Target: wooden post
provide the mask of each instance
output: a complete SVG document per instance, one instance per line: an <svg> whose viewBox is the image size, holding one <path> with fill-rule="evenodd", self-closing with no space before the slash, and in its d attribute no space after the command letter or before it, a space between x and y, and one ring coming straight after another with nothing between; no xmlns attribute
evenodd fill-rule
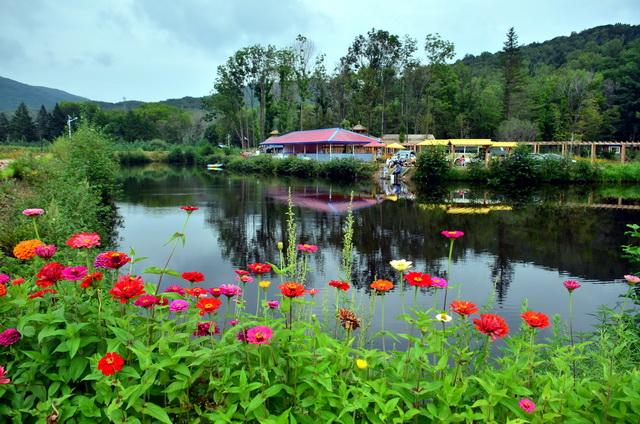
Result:
<svg viewBox="0 0 640 424"><path fill-rule="evenodd" d="M620 157L621 163L624 164L626 159L626 144L621 144Z"/></svg>
<svg viewBox="0 0 640 424"><path fill-rule="evenodd" d="M332 147L330 143L329 145L329 157L330 161L332 157Z"/></svg>
<svg viewBox="0 0 640 424"><path fill-rule="evenodd" d="M595 164L596 154L596 147L595 143L592 143L591 146L591 152L590 157L592 165L594 162Z"/></svg>
<svg viewBox="0 0 640 424"><path fill-rule="evenodd" d="M567 153L567 145L566 143L562 143L561 146L561 155L564 157L566 157Z"/></svg>

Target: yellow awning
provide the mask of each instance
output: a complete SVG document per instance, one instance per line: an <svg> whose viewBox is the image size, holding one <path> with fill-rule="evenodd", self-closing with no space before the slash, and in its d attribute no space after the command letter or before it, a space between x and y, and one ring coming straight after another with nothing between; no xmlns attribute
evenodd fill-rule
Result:
<svg viewBox="0 0 640 424"><path fill-rule="evenodd" d="M393 143L385 146L386 148L395 149L405 149L405 146L402 145L398 143Z"/></svg>
<svg viewBox="0 0 640 424"><path fill-rule="evenodd" d="M450 139L449 142L454 146L488 146L492 144L492 141L489 139Z"/></svg>
<svg viewBox="0 0 640 424"><path fill-rule="evenodd" d="M449 142L447 141L449 140L425 140L416 144L418 146L447 146Z"/></svg>
<svg viewBox="0 0 640 424"><path fill-rule="evenodd" d="M491 147L513 148L516 148L518 145L518 143L516 142L491 142Z"/></svg>

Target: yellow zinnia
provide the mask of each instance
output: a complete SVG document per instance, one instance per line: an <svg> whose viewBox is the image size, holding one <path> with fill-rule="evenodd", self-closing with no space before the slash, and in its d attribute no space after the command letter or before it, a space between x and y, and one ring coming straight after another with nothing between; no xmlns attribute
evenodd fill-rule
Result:
<svg viewBox="0 0 640 424"><path fill-rule="evenodd" d="M259 287L262 288L266 289L270 287L271 283L270 281L265 281L267 280L258 282Z"/></svg>
<svg viewBox="0 0 640 424"><path fill-rule="evenodd" d="M356 359L356 364L359 369L366 369L368 366L368 362L364 359Z"/></svg>

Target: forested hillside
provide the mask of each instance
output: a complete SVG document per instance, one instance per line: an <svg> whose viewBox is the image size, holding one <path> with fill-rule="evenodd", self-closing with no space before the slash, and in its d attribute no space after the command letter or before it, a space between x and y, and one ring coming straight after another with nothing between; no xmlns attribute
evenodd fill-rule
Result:
<svg viewBox="0 0 640 424"><path fill-rule="evenodd" d="M451 64L456 46L436 34L430 34L419 40L375 29L356 37L334 69L329 69L322 53L316 50L312 41L300 35L289 47L253 45L239 50L218 68L213 95L206 99L206 107L216 120L215 131L221 138L229 134L239 143L254 145L265 138L273 128L281 131L362 123L375 135L386 133L430 133L439 138L490 137L500 139L563 139L639 139L640 132L640 26L617 24L598 27L540 43L519 46L516 30L510 30L500 52L467 57Z"/></svg>
<svg viewBox="0 0 640 424"><path fill-rule="evenodd" d="M47 108L53 108L56 103L63 101L84 101L89 100L83 97L71 94L61 90L46 87L34 86L29 85L0 76L0 111L14 111L22 102L30 109L35 110L39 109L42 104Z"/></svg>

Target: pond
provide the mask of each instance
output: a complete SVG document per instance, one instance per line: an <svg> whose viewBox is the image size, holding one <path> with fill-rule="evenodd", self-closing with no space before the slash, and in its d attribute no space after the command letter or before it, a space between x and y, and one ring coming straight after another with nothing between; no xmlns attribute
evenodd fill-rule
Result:
<svg viewBox="0 0 640 424"><path fill-rule="evenodd" d="M578 280L583 287L575 292L574 329L585 332L598 323L597 312L601 305L616 306L627 287L621 276L634 270L621 257L621 245L629 243L624 225L640 221L640 191L632 186L592 189L576 187L520 192L509 195L463 184L416 196L405 186L387 186L371 183L351 187L320 181L302 181L250 176L241 176L195 170L152 167L122 170L124 188L118 206L123 223L119 231L119 248L127 252L134 246L137 255L149 258L133 268L138 272L148 266L163 266L169 254L167 239L181 228L186 214L178 207L189 203L201 207L188 222L186 247L179 247L169 267L180 271L201 271L207 276L206 287L235 282L235 270L254 262L277 262L277 245L286 229L287 189L291 186L301 241L319 245L319 252L312 257L309 287L319 288L316 311L320 316L333 301L335 289L326 285L328 281L339 277L343 229L350 193L354 191L355 251L353 281L360 312L366 315L369 307L368 286L376 278L398 279L388 261L403 258L413 262L415 270L446 277L449 243L439 232L445 229L463 230L466 234L454 243L450 282L461 287L461 298L482 305L494 296L493 311L505 317L514 331L521 325L519 316L523 300L528 299L529 309L567 318L568 295L561 282L569 279ZM404 309L413 307L413 287L402 293L396 288L385 299L386 330L406 332L406 324L394 318ZM417 308L432 307L432 293L418 293ZM255 310L257 287L247 286L247 309ZM273 275L268 299L278 299L278 278ZM181 283L175 277L164 277L162 285ZM457 298L457 288L449 289L449 301ZM146 281L157 282L157 276L146 275Z"/></svg>

